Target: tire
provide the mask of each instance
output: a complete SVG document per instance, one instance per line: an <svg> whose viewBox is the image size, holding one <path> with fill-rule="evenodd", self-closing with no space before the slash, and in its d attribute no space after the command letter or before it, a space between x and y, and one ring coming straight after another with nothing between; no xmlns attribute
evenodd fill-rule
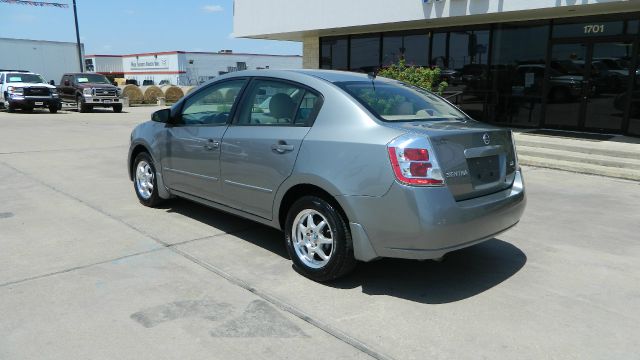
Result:
<svg viewBox="0 0 640 360"><path fill-rule="evenodd" d="M91 111L91 107L85 103L84 99L80 96L77 96L76 100L76 104L77 110L79 113L84 113L89 112Z"/></svg>
<svg viewBox="0 0 640 360"><path fill-rule="evenodd" d="M114 104L113 107L113 112L116 113L121 113L123 108L123 105L121 104Z"/></svg>
<svg viewBox="0 0 640 360"><path fill-rule="evenodd" d="M134 190L140 202L147 207L155 207L164 201L158 196L158 186L156 176L156 171L154 163L152 159L148 153L144 152L138 154L134 160L132 169Z"/></svg>
<svg viewBox="0 0 640 360"><path fill-rule="evenodd" d="M50 113L54 113L53 114L57 113L58 109L58 105L56 104L52 105L50 105L49 108Z"/></svg>
<svg viewBox="0 0 640 360"><path fill-rule="evenodd" d="M26 106L22 108L23 112L25 112L29 113L33 112L34 108L35 107L28 106Z"/></svg>
<svg viewBox="0 0 640 360"><path fill-rule="evenodd" d="M333 205L321 198L314 196L304 196L296 201L291 207L288 212L285 225L285 237L287 250L296 270L306 277L318 282L330 281L341 277L352 271L355 267L356 263L354 256L352 240L347 220Z"/></svg>

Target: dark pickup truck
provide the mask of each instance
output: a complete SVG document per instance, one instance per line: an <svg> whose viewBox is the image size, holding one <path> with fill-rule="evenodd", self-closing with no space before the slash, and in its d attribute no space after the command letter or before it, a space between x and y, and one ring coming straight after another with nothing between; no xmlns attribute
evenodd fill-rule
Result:
<svg viewBox="0 0 640 360"><path fill-rule="evenodd" d="M68 73L63 75L58 90L62 102L69 103L75 103L79 112L89 112L95 107L112 108L114 112L118 113L122 111L123 106L121 96L121 90L116 86L112 85L104 75L93 73Z"/></svg>

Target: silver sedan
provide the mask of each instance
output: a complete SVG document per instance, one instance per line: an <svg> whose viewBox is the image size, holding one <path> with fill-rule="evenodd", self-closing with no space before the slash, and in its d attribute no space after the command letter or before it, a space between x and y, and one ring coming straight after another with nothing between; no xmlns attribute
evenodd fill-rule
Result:
<svg viewBox="0 0 640 360"><path fill-rule="evenodd" d="M344 275L353 269L358 261L371 261L378 258L437 259L449 252L487 240L517 224L525 208L525 191L511 132L475 121L442 98L427 91L397 81L346 72L311 70L272 71L241 71L223 76L202 86L169 109L158 110L149 121L141 124L132 131L128 167L137 196L142 204L153 207L172 197L187 199L283 230L288 251L294 264L302 274L317 281L328 281Z"/></svg>

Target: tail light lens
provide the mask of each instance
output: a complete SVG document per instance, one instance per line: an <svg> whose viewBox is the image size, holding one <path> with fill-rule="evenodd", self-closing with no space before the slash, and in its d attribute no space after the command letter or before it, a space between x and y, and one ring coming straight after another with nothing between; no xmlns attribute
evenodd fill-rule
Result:
<svg viewBox="0 0 640 360"><path fill-rule="evenodd" d="M444 186L444 180L436 159L433 155L433 151L427 139L404 135L391 142L388 146L388 150L392 168L397 180L402 183L410 185L429 186Z"/></svg>

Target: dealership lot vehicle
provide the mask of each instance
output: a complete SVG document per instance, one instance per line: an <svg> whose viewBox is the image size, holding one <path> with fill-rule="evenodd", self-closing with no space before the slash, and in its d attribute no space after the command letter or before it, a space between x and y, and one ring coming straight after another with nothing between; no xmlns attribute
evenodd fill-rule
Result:
<svg viewBox="0 0 640 360"><path fill-rule="evenodd" d="M318 281L333 280L351 271L357 260L370 261L381 257L432 259L491 238L517 224L525 208L524 186L510 131L477 123L436 95L395 81L336 71L253 71L227 75L202 87L170 108L156 112L151 120L138 126L132 131L128 166L137 196L144 205L155 207L164 199L177 196L230 212L284 231L288 250L295 266L304 275Z"/></svg>
<svg viewBox="0 0 640 360"><path fill-rule="evenodd" d="M0 70L0 105L8 111L12 112L18 109L29 112L36 108L48 108L51 113L55 113L60 109L61 105L59 96L56 87L48 84L44 80L40 75L28 71L6 70Z"/></svg>
<svg viewBox="0 0 640 360"><path fill-rule="evenodd" d="M116 86L112 85L104 75L92 73L68 73L64 74L58 87L62 101L66 103L75 103L79 112L90 112L94 107L111 108L118 113L122 111L123 106L121 98L121 90Z"/></svg>

